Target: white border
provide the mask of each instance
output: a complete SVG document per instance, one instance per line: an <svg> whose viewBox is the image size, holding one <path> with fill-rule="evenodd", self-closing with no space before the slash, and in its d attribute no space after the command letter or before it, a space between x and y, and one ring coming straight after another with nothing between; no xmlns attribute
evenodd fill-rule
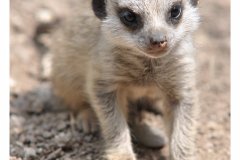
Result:
<svg viewBox="0 0 240 160"><path fill-rule="evenodd" d="M1 149L0 158L2 160L8 160L9 158L9 1L7 0L3 0L5 1L1 1L0 8L0 39L1 37L0 45L1 43L0 52L0 120L1 124L0 129L1 129L0 134L0 151Z"/></svg>
<svg viewBox="0 0 240 160"><path fill-rule="evenodd" d="M240 54L239 50L240 46L240 23L239 19L240 13L239 14L240 8L240 1L238 0L232 0L231 3L231 159L234 160L239 160L240 155L239 151L240 147L240 124L239 126L240 120L240 92L239 94L240 88L240 58L239 54Z"/></svg>
<svg viewBox="0 0 240 160"><path fill-rule="evenodd" d="M231 0L231 140L231 160L239 160L240 136L240 129L239 125L240 121L240 105L239 101L240 97L239 90L240 92L240 54L239 50L240 44L240 22L239 18L240 14L239 12L240 8L240 0ZM0 140L0 147L1 152L0 157L1 160L5 160L9 159L9 6L9 1L2 1L0 7L0 31L1 43L0 56L0 70L1 68L0 76L0 89L1 87L0 96L0 119L2 123L1 125Z"/></svg>

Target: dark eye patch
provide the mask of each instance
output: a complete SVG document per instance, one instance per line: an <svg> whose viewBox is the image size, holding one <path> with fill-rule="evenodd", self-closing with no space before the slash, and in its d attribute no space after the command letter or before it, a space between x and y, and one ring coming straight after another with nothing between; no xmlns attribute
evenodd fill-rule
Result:
<svg viewBox="0 0 240 160"><path fill-rule="evenodd" d="M118 15L120 19L121 22L128 28L132 30L136 30L142 28L143 26L143 24L141 16L139 14L135 13L131 10L127 8L122 8L118 9Z"/></svg>
<svg viewBox="0 0 240 160"><path fill-rule="evenodd" d="M171 23L175 25L176 24L178 24L182 16L183 12L183 6L181 2L175 2L177 3L173 4L169 11L168 16L170 18L168 18L171 22Z"/></svg>
<svg viewBox="0 0 240 160"><path fill-rule="evenodd" d="M175 19L179 19L182 13L182 6L180 5L176 5L172 7L171 11L170 15L171 13L171 18Z"/></svg>

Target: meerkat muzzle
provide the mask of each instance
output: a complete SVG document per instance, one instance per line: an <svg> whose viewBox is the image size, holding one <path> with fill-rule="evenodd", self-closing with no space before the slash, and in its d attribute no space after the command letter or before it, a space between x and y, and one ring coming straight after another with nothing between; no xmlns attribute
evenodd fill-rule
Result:
<svg viewBox="0 0 240 160"><path fill-rule="evenodd" d="M156 55L164 54L168 47L168 43L166 39L160 40L156 40L150 39L150 45L149 47L148 54L153 55L157 56Z"/></svg>
<svg viewBox="0 0 240 160"><path fill-rule="evenodd" d="M166 38L165 38L161 40L155 40L152 38L150 38L150 49L153 50L165 50L167 46L167 42Z"/></svg>

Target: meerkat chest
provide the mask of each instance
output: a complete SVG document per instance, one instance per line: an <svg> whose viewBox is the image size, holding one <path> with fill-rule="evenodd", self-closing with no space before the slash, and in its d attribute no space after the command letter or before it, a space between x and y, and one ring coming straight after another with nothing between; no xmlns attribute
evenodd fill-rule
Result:
<svg viewBox="0 0 240 160"><path fill-rule="evenodd" d="M156 86L152 85L146 86L132 85L128 85L124 86L125 85L121 86L120 93L121 97L129 101L136 101L143 98L145 99L154 100L159 99L163 97L163 92Z"/></svg>
<svg viewBox="0 0 240 160"><path fill-rule="evenodd" d="M162 111L158 110L153 109L156 105L161 107L164 105L159 105L160 103L163 104L165 103L165 97L163 93L157 86L151 85L145 86L133 85L129 85L127 86L122 86L119 92L118 99L119 97L119 104L122 106L127 106L128 110L127 108L128 111L132 111L134 112L138 110L147 110L152 112L153 111L157 113L158 114ZM128 114L127 110L126 113L124 114Z"/></svg>

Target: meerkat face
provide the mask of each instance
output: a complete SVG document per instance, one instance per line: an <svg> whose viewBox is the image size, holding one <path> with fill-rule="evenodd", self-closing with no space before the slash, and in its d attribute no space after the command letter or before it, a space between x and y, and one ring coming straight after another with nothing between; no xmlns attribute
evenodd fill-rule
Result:
<svg viewBox="0 0 240 160"><path fill-rule="evenodd" d="M101 28L107 40L117 46L128 48L135 51L134 54L145 55L152 58L156 58L169 53L174 54L173 50L190 34L197 29L199 18L197 8L198 0L93 0L92 3L93 9L96 16L101 19L102 23Z"/></svg>

